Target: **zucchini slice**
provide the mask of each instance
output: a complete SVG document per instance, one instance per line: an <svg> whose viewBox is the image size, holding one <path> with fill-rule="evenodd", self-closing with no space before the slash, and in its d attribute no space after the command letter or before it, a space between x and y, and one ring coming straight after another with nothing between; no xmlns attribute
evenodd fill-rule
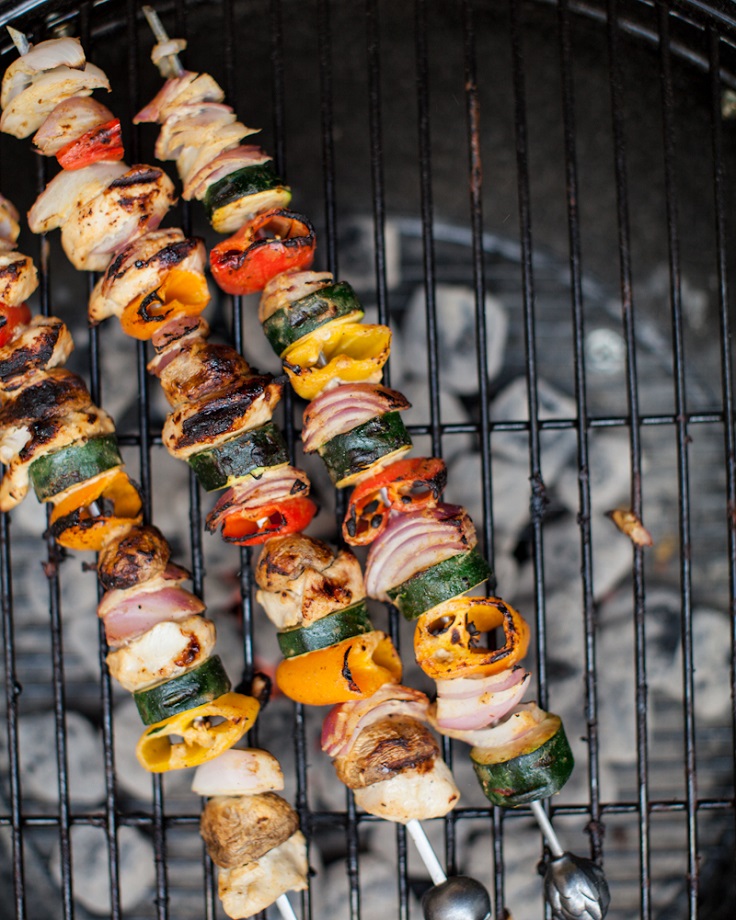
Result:
<svg viewBox="0 0 736 920"><path fill-rule="evenodd" d="M376 417L343 434L336 436L320 447L318 451L326 466L333 484L339 489L352 484L359 476L380 460L385 458L390 454L397 456L411 447L411 438L398 412L391 412Z"/></svg>
<svg viewBox="0 0 736 920"><path fill-rule="evenodd" d="M571 775L574 765L572 752L559 716L538 710L540 721L530 730L525 731L517 738L491 748L471 748L470 757L478 780L486 797L492 804L504 807L516 808L550 796L560 791Z"/></svg>
<svg viewBox="0 0 736 920"><path fill-rule="evenodd" d="M231 173L208 188L204 197L204 204L209 221L215 230L220 233L228 233L236 231L247 221L257 214L273 208L284 208L291 200L291 190L276 176L272 160L263 163L244 167Z"/></svg>
<svg viewBox="0 0 736 920"><path fill-rule="evenodd" d="M229 692L231 688L231 683L218 656L212 656L198 666L178 676L149 688L134 693L133 696L143 723L149 725L162 721L183 712L208 703Z"/></svg>
<svg viewBox="0 0 736 920"><path fill-rule="evenodd" d="M39 501L45 501L73 486L86 481L109 469L122 465L123 461L118 449L117 441L115 435L107 435L82 442L77 442L38 458L31 463L29 469L29 477Z"/></svg>
<svg viewBox="0 0 736 920"><path fill-rule="evenodd" d="M324 287L313 293L292 302L288 307L276 311L263 322L264 332L277 355L281 356L292 344L326 323L338 320L345 322L359 322L364 315L364 310L353 289L347 282L338 282Z"/></svg>
<svg viewBox="0 0 736 920"><path fill-rule="evenodd" d="M197 453L188 458L188 463L195 473L202 487L209 492L225 488L248 475L257 476L258 472L265 468L288 464L289 457L286 445L281 432L271 421L263 425L245 432L214 447Z"/></svg>
<svg viewBox="0 0 736 920"><path fill-rule="evenodd" d="M488 564L478 551L476 546L469 551L455 555L416 574L398 586L385 592L407 620L413 620L435 606L470 590L490 577L491 571Z"/></svg>
<svg viewBox="0 0 736 920"><path fill-rule="evenodd" d="M278 633L277 637L280 649L285 658L293 657L333 645L355 636L373 631L373 627L369 619L365 603L362 601L349 607L337 611L319 619L308 626L289 629Z"/></svg>

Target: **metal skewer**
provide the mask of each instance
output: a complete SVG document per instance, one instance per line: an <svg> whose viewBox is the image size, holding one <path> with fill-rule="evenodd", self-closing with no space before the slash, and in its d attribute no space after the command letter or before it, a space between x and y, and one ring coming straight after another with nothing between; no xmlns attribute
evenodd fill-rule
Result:
<svg viewBox="0 0 736 920"><path fill-rule="evenodd" d="M27 54L31 50L31 45L24 33L10 26L6 26L8 32L15 46L20 54L23 55Z"/></svg>
<svg viewBox="0 0 736 920"><path fill-rule="evenodd" d="M610 892L602 869L593 861L564 851L541 802L537 800L531 803L531 808L553 856L547 867L544 878L545 895L556 920L604 920L610 903Z"/></svg>
<svg viewBox="0 0 736 920"><path fill-rule="evenodd" d="M163 43L170 40L168 35L156 11L151 7L147 5L142 7L143 13L154 35L159 43ZM162 58L158 65L161 75L166 78L183 75L185 71L183 66L180 61L177 53L172 53Z"/></svg>

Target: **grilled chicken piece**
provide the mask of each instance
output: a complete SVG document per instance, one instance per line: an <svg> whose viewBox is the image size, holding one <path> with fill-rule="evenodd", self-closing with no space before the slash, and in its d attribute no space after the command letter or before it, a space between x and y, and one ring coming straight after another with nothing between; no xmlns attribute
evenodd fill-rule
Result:
<svg viewBox="0 0 736 920"><path fill-rule="evenodd" d="M111 676L119 682L124 689L133 692L144 689L177 676L206 660L214 650L216 634L213 622L196 614L177 621L160 622L128 644L108 653L106 660Z"/></svg>
<svg viewBox="0 0 736 920"><path fill-rule="evenodd" d="M0 94L0 107L4 108L18 95L31 84L35 74L55 69L60 66L64 66L75 69L83 69L86 62L85 53L78 38L66 37L61 39L53 39L41 42L19 57L9 65L4 74Z"/></svg>
<svg viewBox="0 0 736 920"><path fill-rule="evenodd" d="M263 375L253 374L239 379L233 386L215 396L210 396L176 409L167 418L162 431L164 445L174 457L184 459L206 448L216 446L239 432L262 425L271 419L274 408L282 397L283 380L275 379L269 374Z"/></svg>
<svg viewBox="0 0 736 920"><path fill-rule="evenodd" d="M193 72L184 72L182 75L168 80L150 103L143 108L133 119L134 124L147 123L161 123L181 105L191 104L201 102L221 102L224 98L224 91L209 74L200 74Z"/></svg>
<svg viewBox="0 0 736 920"><path fill-rule="evenodd" d="M388 820L404 824L413 819L422 820L443 816L451 811L459 800L460 794L450 770L441 758L437 757L429 769L424 765L416 769L406 770L388 779L355 790L355 803L369 813Z"/></svg>
<svg viewBox="0 0 736 920"><path fill-rule="evenodd" d="M218 795L210 799L203 810L200 822L200 831L210 856L217 865L223 868L235 868L252 862L286 841L299 829L298 815L288 802L274 792L253 795L233 796Z"/></svg>
<svg viewBox="0 0 736 920"><path fill-rule="evenodd" d="M61 239L65 254L76 268L91 271L104 271L113 255L134 239L156 228L176 199L174 184L160 168L135 165L113 181L98 195L73 212L62 228Z"/></svg>
<svg viewBox="0 0 736 920"><path fill-rule="evenodd" d="M24 426L0 426L3 433L0 443L0 458L10 453L16 455L7 462L6 472L0 484L0 511L9 511L22 501L29 489L29 467L33 461L46 454L78 441L113 433L115 429L113 420L101 409L88 402L86 408L64 412Z"/></svg>
<svg viewBox="0 0 736 920"><path fill-rule="evenodd" d="M8 393L22 386L24 379L32 370L52 368L64 364L74 348L73 339L66 326L60 319L52 317L35 316L29 324L18 331L10 342L0 348L0 391Z"/></svg>
<svg viewBox="0 0 736 920"><path fill-rule="evenodd" d="M420 722L410 716L391 714L367 727L361 732L345 756L335 758L333 762L339 779L351 789L357 789L387 780L407 770L419 773L430 770L440 752L437 742L429 730Z"/></svg>
<svg viewBox="0 0 736 920"><path fill-rule="evenodd" d="M151 340L157 355L147 364L147 370L155 376L160 377L170 362L185 348L193 341L208 338L210 331L208 323L200 316L179 316L164 325L162 329L156 331Z"/></svg>
<svg viewBox="0 0 736 920"><path fill-rule="evenodd" d="M77 170L63 170L52 179L38 197L28 213L29 228L35 233L42 233L62 226L72 214L105 190L112 181L124 175L129 168L124 162L99 162Z"/></svg>
<svg viewBox="0 0 736 920"><path fill-rule="evenodd" d="M164 121L155 144L155 157L160 160L176 160L184 146L198 145L205 136L214 136L225 126L235 123L237 118L232 107L221 103L206 102L181 105Z"/></svg>
<svg viewBox="0 0 736 920"><path fill-rule="evenodd" d="M109 542L99 554L97 570L99 580L106 590L118 589L123 590L128 589L164 575L167 569L171 553L169 545L159 530L151 525L139 525L133 527L124 534Z"/></svg>
<svg viewBox="0 0 736 920"><path fill-rule="evenodd" d="M10 306L17 306L24 302L38 287L38 274L32 259L18 252L0 252L0 302Z"/></svg>
<svg viewBox="0 0 736 920"><path fill-rule="evenodd" d="M250 375L250 368L245 358L230 346L210 343L200 338L193 338L181 346L176 355L160 373L160 381L166 397L171 406L175 408L194 401L201 401L205 396L210 396L236 384L240 379Z"/></svg>
<svg viewBox="0 0 736 920"><path fill-rule="evenodd" d="M50 70L33 75L32 82L13 98L4 109L0 121L0 131L19 138L27 137L39 129L47 117L60 102L74 96L88 96L96 89L111 89L105 73L93 64L87 63L83 69L76 69L63 65Z"/></svg>
<svg viewBox="0 0 736 920"><path fill-rule="evenodd" d="M337 610L358 602L365 596L361 567L354 555L346 550L336 551L327 544L302 534L295 534L271 539L265 546L258 560L255 577L260 589L256 596L269 618L279 630L309 624Z"/></svg>
<svg viewBox="0 0 736 920"><path fill-rule="evenodd" d="M249 917L265 909L283 894L291 890L298 891L307 889L307 877L309 869L306 854L306 840L301 832L297 831L287 841L271 850L255 862L233 869L221 869L218 874L218 891L225 913L234 920Z"/></svg>
<svg viewBox="0 0 736 920"><path fill-rule="evenodd" d="M112 121L114 117L113 113L98 101L90 97L76 96L62 101L54 108L33 137L33 143L39 152L47 156L53 156L65 146L94 128Z"/></svg>
<svg viewBox="0 0 736 920"><path fill-rule="evenodd" d="M219 154L198 170L184 183L182 196L186 201L194 198L201 200L210 186L231 173L244 167L262 164L272 159L262 148L254 145L239 145L235 148L230 148Z"/></svg>
<svg viewBox="0 0 736 920"><path fill-rule="evenodd" d="M15 244L20 233L19 214L13 203L0 194L0 251L8 251L15 248Z"/></svg>
<svg viewBox="0 0 736 920"><path fill-rule="evenodd" d="M159 287L170 270L175 267L203 274L207 256L203 240L199 238L186 238L180 229L152 230L137 238L122 249L107 267L104 274L95 287L89 302L88 315L91 322L98 323L111 316L120 316L127 305L139 296L147 294Z"/></svg>

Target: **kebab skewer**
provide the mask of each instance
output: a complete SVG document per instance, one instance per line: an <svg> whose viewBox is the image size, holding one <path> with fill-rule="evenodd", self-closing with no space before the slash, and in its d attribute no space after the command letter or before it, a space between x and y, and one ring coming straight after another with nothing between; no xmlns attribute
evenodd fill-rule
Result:
<svg viewBox="0 0 736 920"><path fill-rule="evenodd" d="M226 292L245 294L264 289L259 315L266 333L299 395L312 401L305 412L303 439L305 452L319 451L337 488L356 485L343 531L348 543L367 544L378 538L369 555L366 583L369 595L396 604L409 619L419 618L415 647L419 664L431 677L439 678L435 728L474 745L471 757L483 790L492 803L514 807L530 803L557 858L562 851L538 802L562 788L572 772L572 756L559 718L531 704L518 704L530 678L517 663L527 650L528 630L520 615L498 598L475 599L462 596L489 575L475 549L474 530L463 510L438 503L438 486L426 472L433 459L420 460L418 466L393 461L411 446L395 410L407 407L400 394L375 385L388 355L390 334L349 321L360 318L329 275L296 271L290 265L263 272L264 232L275 212L264 212L263 194L247 184L259 169L241 165L228 176L221 167L208 186L197 186L192 195L204 199L212 227L224 233L237 228L236 234L211 252L210 261L215 280ZM571 883L582 897L564 902L555 885L553 862L546 885L548 898L558 917L604 916L609 896L603 875L591 862L589 873L583 867ZM168 126L187 119L186 106L177 106L176 96L182 83L197 78L183 71L175 54L169 56L170 80L137 120L161 122L163 139ZM503 626L505 646L490 655L477 651L478 634ZM173 153L187 192L190 177L185 143ZM153 58L165 51L166 36L152 9L145 12L159 42ZM410 491L424 485L427 503L416 511ZM277 238L269 243L277 251L281 244ZM270 176L271 185L281 190L278 180ZM469 719L462 711L475 708Z"/></svg>
<svg viewBox="0 0 736 920"><path fill-rule="evenodd" d="M98 577L105 591L97 608L110 650L106 660L112 676L132 693L146 729L136 750L140 762L153 773L207 763L209 788L227 792L232 803L261 801L261 820L288 815L289 836L264 839L259 847L230 857L230 870L250 877L249 883L240 882L238 908L249 916L275 901L286 920L296 917L284 892L307 887L306 845L293 808L277 796L258 796L257 766L267 759L273 762L266 780L268 790L284 788L276 760L262 751L228 751L254 723L260 705L254 698L235 693L214 649L215 625L204 617L202 601L181 586L190 575L170 560L170 546L156 528L142 524L142 502L137 488L123 469L111 418L92 403L82 380L61 367L74 346L65 324L53 317L31 317L25 302L38 284L31 259L12 250L19 231L18 214L10 203L0 198L0 273L1 277L0 384L4 396L0 417L0 450L7 469L0 492L0 509L7 512L21 501L32 484L38 498L53 505L50 530L60 547L98 551ZM223 752L229 753L229 772L216 758ZM215 838L221 822L210 822Z"/></svg>
<svg viewBox="0 0 736 920"><path fill-rule="evenodd" d="M144 238L128 242L131 230L124 220L118 222L120 199L110 195L110 190L122 185L126 189L140 181L150 182L159 171L144 167L134 167L132 176L126 175L124 163L116 167L124 171L109 183L109 174L96 177L98 183L89 198L86 183L79 181L69 184L64 173L40 197L31 213L33 229L47 230L65 221L81 226L90 225L89 215L99 218L104 213L109 224L116 229L115 246L127 244L122 251L117 251L114 259L97 288L91 304L96 320L117 311L127 331L139 338L151 338L158 353L152 367L164 377L167 370L183 357L184 367L194 365L194 372L184 377L185 385L181 386L181 376L170 371L168 375L170 389L165 388L172 404L177 405L176 398L209 395L223 379L222 365L228 366L223 353L217 354L210 349L204 362L192 361L190 353L198 347L202 352L203 321L196 317L206 303L206 295L191 296L192 282L190 278L177 277L173 285L171 277L175 272L192 274L191 268L198 269L196 264L182 267L183 261L197 249L181 237L164 240L165 231L155 231L159 218L158 212L152 221L145 211L145 195L140 199L142 215L139 222L148 233ZM196 432L201 415L208 413L210 421L214 399L208 399L203 405L188 406L170 417L171 428L168 436L165 428L164 437L172 453L186 457L195 456L198 439L191 432ZM149 269L154 272L165 268L163 282L155 292L159 297L153 299L141 294L132 304L118 296L130 279L126 274L132 266L138 273L138 278ZM81 257L74 240L64 247L78 267L90 269L100 267L94 259L107 253L106 243L103 237ZM104 150L95 149L78 169L87 171L97 165L96 174L107 168ZM232 434L232 394L228 393L222 405L226 418L216 435ZM233 542L263 542L270 534L267 527L267 533L256 533L253 540L252 528L244 533L225 533L227 539L233 537ZM219 475L226 471L232 475L232 456L225 459L231 463L229 468L220 454L214 457L214 472ZM203 382L201 372L203 363L211 373ZM251 462L247 474L261 465ZM219 436L213 447L217 450L223 441ZM264 413L272 407L264 398ZM85 236L81 230L76 239L76 244ZM166 297L162 297L161 288L168 286ZM149 246L145 254L140 249L141 244ZM213 461L204 471L212 473ZM99 219L91 221L99 230ZM168 244L162 249L155 249L163 242ZM71 142L78 146L81 139L77 138ZM242 475L241 470L235 470L235 475ZM391 677L387 670L384 680ZM72 200L67 194L72 188ZM154 248L151 253L150 246L153 241ZM237 882L242 889L242 879ZM115 226L122 222L122 229ZM155 323L165 324L156 328ZM223 374L227 380L227 368ZM151 333L152 326L157 330Z"/></svg>

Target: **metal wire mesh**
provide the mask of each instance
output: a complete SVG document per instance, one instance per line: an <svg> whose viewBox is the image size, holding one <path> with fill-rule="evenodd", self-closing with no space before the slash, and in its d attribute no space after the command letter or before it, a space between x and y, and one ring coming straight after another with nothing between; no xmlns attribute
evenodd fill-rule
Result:
<svg viewBox="0 0 736 920"><path fill-rule="evenodd" d="M264 143L319 230L319 267L344 275L367 263L362 293L380 321L404 329L411 291L422 287L427 366L413 369L428 396L425 413L413 416L410 432L432 454L450 454L456 441L478 456L476 521L487 556L500 569L502 524L494 493L499 435L521 433L527 460L520 468L530 514L513 552L530 560L527 617L535 622L534 673L539 704L555 710L563 684L550 587L560 563L549 529L557 508L548 482L552 436L573 433L577 570L571 603L582 664L576 716L567 731L586 739L573 782L550 807L571 847L603 859L612 885L611 917L725 917L733 856L733 725L736 694L732 627L720 692L732 702L727 718L698 717L696 606L708 602L733 624L736 563L736 490L728 236L735 195L726 171L736 149L733 126L722 119L723 93L736 84L736 23L726 4L625 2L489 3L340 4L328 1L176 3L159 8L172 33L189 38L188 66L213 73L244 120L264 125ZM7 767L0 786L0 837L5 867L3 916L87 918L74 858L76 829L97 828L109 892L103 913L113 918L220 917L212 868L197 837L198 803L168 779L153 778L149 797L131 793L125 774L130 765L115 735L119 698L107 676L103 633L82 649L68 639L75 597L90 598L96 579L48 542L41 557L42 512L28 510L0 521L0 570ZM230 651L245 679L269 653L269 640L254 603L249 553L216 551L202 537L202 499L196 483L170 462L161 444L162 407L145 371L146 352L107 327L86 331L84 304L93 283L68 269L55 238L39 242L25 234L20 242L41 268L40 308L69 322L77 342L76 368L88 378L95 401L114 407L126 457L143 487L147 511L188 558L195 588L240 644ZM268 744L282 761L318 873L301 903L301 916L370 917L375 897L360 869L381 824L330 792L318 774L317 715L279 702L264 713L253 741ZM601 716L601 679L612 665L600 650L602 572L594 538L600 530L594 452L602 434L614 431L628 438L629 507L645 520L659 507L671 538L669 553L634 548L617 591L624 594L629 753L615 798L606 795L611 723ZM158 87L137 2L32 3L0 9L0 23L12 22L36 41L65 28L80 35L90 57L109 72L131 162L152 157L152 134L130 128L131 116ZM471 869L492 888L496 917L515 910L518 862L535 888L534 864L543 852L527 811L488 809L472 787L465 752L444 741L444 755L463 777L463 803L442 823L441 841L449 873ZM440 285L463 282L474 301L472 388L463 419L447 421L443 398ZM664 585L677 591L678 701L663 704L652 690L652 628L659 624L652 594ZM97 803L87 808L71 792L69 710L83 713L98 729L102 791ZM28 790L29 763L21 748L22 724L41 712L52 712L56 789L43 803ZM0 141L0 189L25 210L47 178L47 165L15 140ZM250 302L222 298L211 308L213 327L259 366L267 361ZM399 826L389 847L394 880L389 909L401 920L416 916L416 894L428 885ZM126 906L121 830L134 827L150 839L155 875L151 894L137 904ZM501 377L488 376L489 329L484 304L488 290L503 298L509 318L508 354ZM622 367L611 377L592 366L590 327L618 335ZM511 418L496 418L493 398L515 375L524 379L525 411ZM282 415L290 451L299 459L300 406L287 397ZM539 393L550 379L570 396L572 412L548 414ZM323 490L324 535L336 534L342 499ZM412 634L390 610L387 625L409 667ZM340 866L339 909L330 915L323 889L330 865ZM182 227L209 237L200 213L184 205L176 216ZM698 327L689 308L695 282L706 291L705 319ZM666 275L656 298L650 284L662 264ZM48 871L50 849L56 849L56 881Z"/></svg>

